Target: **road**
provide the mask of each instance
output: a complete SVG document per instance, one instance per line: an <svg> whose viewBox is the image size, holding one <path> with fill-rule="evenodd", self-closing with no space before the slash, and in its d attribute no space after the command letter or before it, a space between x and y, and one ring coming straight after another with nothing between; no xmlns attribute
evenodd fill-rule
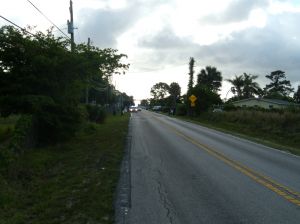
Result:
<svg viewBox="0 0 300 224"><path fill-rule="evenodd" d="M182 121L156 113L142 111L137 113L133 113L130 121L131 129L131 205L127 219L129 224L181 224L220 223L224 224L245 223L300 223L300 157L296 156L267 147L220 132L187 122Z"/></svg>

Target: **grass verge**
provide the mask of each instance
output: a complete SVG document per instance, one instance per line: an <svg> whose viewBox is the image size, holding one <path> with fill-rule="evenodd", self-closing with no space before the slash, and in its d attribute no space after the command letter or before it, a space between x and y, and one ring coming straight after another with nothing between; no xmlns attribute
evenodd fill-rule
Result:
<svg viewBox="0 0 300 224"><path fill-rule="evenodd" d="M270 147L289 152L296 155L300 155L300 146L299 142L300 138L300 134L298 130L292 130L292 128L272 127L275 122L268 122L266 125L261 122L244 122L238 119L234 120L230 120L223 117L225 112L217 115L210 113L206 113L194 118L179 116L175 116L178 118L187 121L195 123L217 130L250 140ZM255 120L256 114L252 114L252 119ZM220 118L215 119L216 115Z"/></svg>
<svg viewBox="0 0 300 224"><path fill-rule="evenodd" d="M109 117L105 123L100 125L90 123L85 125L78 135L69 142L51 147L36 149L27 152L8 168L0 177L0 223L3 224L57 224L64 223L68 224L85 223L93 224L100 223L113 223L114 212L113 207L113 199L119 175L119 167L122 159L125 139L127 132L129 115Z"/></svg>
<svg viewBox="0 0 300 224"><path fill-rule="evenodd" d="M10 116L6 118L0 117L0 143L5 141L11 137L14 130L15 125L17 121L19 118L19 116L13 115L15 116Z"/></svg>

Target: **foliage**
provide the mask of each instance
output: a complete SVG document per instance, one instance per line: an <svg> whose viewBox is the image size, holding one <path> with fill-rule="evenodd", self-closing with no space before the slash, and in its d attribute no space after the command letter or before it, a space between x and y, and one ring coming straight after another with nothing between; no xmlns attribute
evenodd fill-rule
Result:
<svg viewBox="0 0 300 224"><path fill-rule="evenodd" d="M172 82L169 86L169 92L170 96L171 96L175 98L176 98L180 97L181 91L181 89L178 83L174 82Z"/></svg>
<svg viewBox="0 0 300 224"><path fill-rule="evenodd" d="M88 113L88 117L89 121L99 123L104 123L105 120L107 115L106 116L106 112L104 108L98 105L87 104L86 107Z"/></svg>
<svg viewBox="0 0 300 224"><path fill-rule="evenodd" d="M129 64L124 64L121 62L123 59L128 57L124 54L118 54L118 51L110 48L102 49L92 46L88 46L84 44L80 44L76 46L76 52L78 56L82 58L83 69L81 72L84 77L83 81L85 88L85 95L80 102L92 102L100 104L105 104L114 103L115 98L114 91L114 87L109 84L109 78L114 74L124 74L127 69L129 68Z"/></svg>
<svg viewBox="0 0 300 224"><path fill-rule="evenodd" d="M299 112L293 112L286 110L245 110L237 110L220 113L207 113L197 118L199 121L227 130L232 131L239 134L242 134L266 141L275 143L279 145L283 146L292 152L300 155L300 116Z"/></svg>
<svg viewBox="0 0 300 224"><path fill-rule="evenodd" d="M272 96L272 98L277 97L275 98L282 99L282 97L286 97L290 95L291 92L293 92L293 88L291 88L291 84L289 80L286 80L286 76L284 71L279 70L271 72L269 75L266 75L266 78L270 79L271 81L270 83L266 85L264 89L265 93L266 96L268 97Z"/></svg>
<svg viewBox="0 0 300 224"><path fill-rule="evenodd" d="M36 144L35 133L35 129L33 121L33 117L29 115L24 115L19 118L19 119L16 124L12 138L10 142L9 149L10 150L12 150L13 154L21 154L23 153L25 149L34 147Z"/></svg>
<svg viewBox="0 0 300 224"><path fill-rule="evenodd" d="M55 37L50 29L46 34L38 32L34 37L24 31L22 32L10 26L3 26L0 30L0 110L1 116L7 116L11 114L30 114L34 116L34 120L36 124L39 141L44 141L48 143L52 143L66 139L74 134L83 117L79 106L84 90L87 86L96 91L102 91L102 87L107 85L108 81L108 77L114 73L118 73L127 69L129 65L121 63L122 58L127 57L122 54L117 54L117 50L109 49L105 49L101 50L97 48L79 44L74 53L69 51L69 42L60 37Z"/></svg>
<svg viewBox="0 0 300 224"><path fill-rule="evenodd" d="M262 90L257 82L255 82L253 81L259 77L257 75L253 75L245 73L244 72L243 87L243 97L246 98L250 98L256 96L261 96L262 94Z"/></svg>
<svg viewBox="0 0 300 224"><path fill-rule="evenodd" d="M4 118L5 117L0 117L0 143L2 143L4 142L12 136L15 126L15 125L19 118L19 116L11 116Z"/></svg>
<svg viewBox="0 0 300 224"><path fill-rule="evenodd" d="M158 82L160 83L157 83L152 87L150 92L154 99L157 100L165 98L165 95L166 97L169 91L169 85L163 82Z"/></svg>
<svg viewBox="0 0 300 224"><path fill-rule="evenodd" d="M183 116L187 114L187 108L185 104L179 103L181 104L177 104L176 111L176 115L181 116Z"/></svg>
<svg viewBox="0 0 300 224"><path fill-rule="evenodd" d="M225 103L223 106L223 110L226 111L233 111L237 109L234 105L235 104L233 104L229 102Z"/></svg>
<svg viewBox="0 0 300 224"><path fill-rule="evenodd" d="M236 94L237 94L237 99L241 99L250 98L256 96L262 96L263 92L258 83L254 81L254 80L258 78L258 76L245 73L243 74L244 75L236 76L232 79L227 79L226 81L230 82L232 84Z"/></svg>
<svg viewBox="0 0 300 224"><path fill-rule="evenodd" d="M126 107L130 107L130 106L134 105L134 100L133 96L129 96L125 93L123 93L121 94L122 98L122 104L123 102L122 108Z"/></svg>
<svg viewBox="0 0 300 224"><path fill-rule="evenodd" d="M79 128L85 117L85 113L79 105L75 107L71 105L65 105L63 106L59 104L50 104L48 105L43 105L34 115L35 120L38 133L38 142L42 144L51 144L67 140L74 135Z"/></svg>
<svg viewBox="0 0 300 224"><path fill-rule="evenodd" d="M300 104L300 86L298 86L298 88L296 92L294 94L294 101L299 104Z"/></svg>
<svg viewBox="0 0 300 224"><path fill-rule="evenodd" d="M232 79L227 79L226 81L230 82L233 86L235 90L235 94L236 93L238 98L241 98L242 96L242 90L244 82L243 80L243 76L241 74L240 76L234 75L236 76Z"/></svg>
<svg viewBox="0 0 300 224"><path fill-rule="evenodd" d="M176 103L179 98L181 94L181 88L178 83L174 82L172 82L169 86L170 101L170 105L174 108L176 108Z"/></svg>
<svg viewBox="0 0 300 224"><path fill-rule="evenodd" d="M219 95L211 90L205 86L200 85L196 85L192 90L191 93L197 97L196 104L195 108L194 109L197 115L204 111L208 111L213 105L217 105L222 104L222 101Z"/></svg>
<svg viewBox="0 0 300 224"><path fill-rule="evenodd" d="M197 85L200 85L205 86L210 90L214 92L218 92L219 91L221 86L222 86L222 76L220 71L219 71L214 67L210 66L206 66L206 68L201 70L197 78Z"/></svg>
<svg viewBox="0 0 300 224"><path fill-rule="evenodd" d="M141 99L140 105L145 107L149 107L150 102L148 101L150 100L144 99L142 101Z"/></svg>
<svg viewBox="0 0 300 224"><path fill-rule="evenodd" d="M112 116L108 118L106 123L102 125L89 123L85 123L82 129L70 141L50 147L34 149L29 151L18 158L18 163L10 164L9 171L0 173L0 223L40 223L47 224L62 223L66 224L83 223L113 223L114 215L113 204L115 191L119 175L120 165L123 156L124 142L127 133L129 116ZM17 175L13 177L6 175L12 171Z"/></svg>
<svg viewBox="0 0 300 224"><path fill-rule="evenodd" d="M189 77L188 88L188 92L187 90L188 94L190 92L194 85L194 67L195 61L193 57L190 57L189 66Z"/></svg>

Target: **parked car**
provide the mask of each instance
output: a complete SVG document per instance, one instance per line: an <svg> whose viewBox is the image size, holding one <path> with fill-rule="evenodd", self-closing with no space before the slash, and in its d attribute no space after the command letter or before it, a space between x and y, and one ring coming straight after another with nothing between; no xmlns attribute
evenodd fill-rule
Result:
<svg viewBox="0 0 300 224"><path fill-rule="evenodd" d="M155 106L151 109L154 111L161 111L162 110L162 106Z"/></svg>

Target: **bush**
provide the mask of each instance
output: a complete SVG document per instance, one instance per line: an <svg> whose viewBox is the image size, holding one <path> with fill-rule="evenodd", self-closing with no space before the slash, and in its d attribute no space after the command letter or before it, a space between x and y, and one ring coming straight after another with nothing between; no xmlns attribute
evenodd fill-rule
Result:
<svg viewBox="0 0 300 224"><path fill-rule="evenodd" d="M165 113L169 113L170 111L170 107L165 106L163 107L162 108L162 112Z"/></svg>
<svg viewBox="0 0 300 224"><path fill-rule="evenodd" d="M92 122L100 123L104 123L104 122L106 118L106 112L104 108L102 106L96 105L87 104L86 107L86 108L88 115L88 120Z"/></svg>
<svg viewBox="0 0 300 224"><path fill-rule="evenodd" d="M183 116L187 114L187 109L185 104L177 104L176 109L176 115Z"/></svg>
<svg viewBox="0 0 300 224"><path fill-rule="evenodd" d="M232 103L225 103L223 109L225 111L232 111L237 110L237 106L236 108Z"/></svg>
<svg viewBox="0 0 300 224"><path fill-rule="evenodd" d="M51 144L67 140L72 137L79 128L81 124L84 119L84 113L79 106L66 105L54 104L48 105L43 105L39 110L34 116L34 124L36 125L38 133L38 142L42 144Z"/></svg>
<svg viewBox="0 0 300 224"><path fill-rule="evenodd" d="M24 115L19 118L19 119L16 124L12 138L10 143L9 148L13 153L14 154L22 154L25 150L26 149L34 147L36 144L36 137L35 128L33 122L33 117L30 115Z"/></svg>

